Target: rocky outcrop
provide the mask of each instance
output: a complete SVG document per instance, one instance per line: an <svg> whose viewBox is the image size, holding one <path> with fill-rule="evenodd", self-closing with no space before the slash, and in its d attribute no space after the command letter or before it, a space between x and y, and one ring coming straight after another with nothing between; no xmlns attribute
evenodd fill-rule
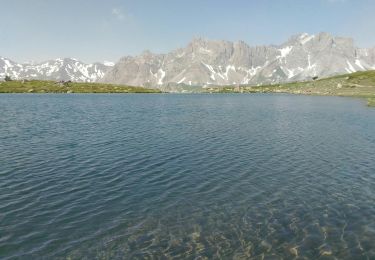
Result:
<svg viewBox="0 0 375 260"><path fill-rule="evenodd" d="M184 48L178 49L166 54L154 54L147 51L138 56L133 57L129 56L123 58L111 69L107 72L102 81L107 82L163 88L174 86L199 86L210 85L257 84L275 83L310 79L315 76L322 77L345 73L349 73L357 71L375 69L375 49L362 49L355 46L351 38L335 37L327 33L321 33L316 35L301 34L293 36L286 42L278 46L260 46L252 47L243 42L213 41L199 38L195 39Z"/></svg>

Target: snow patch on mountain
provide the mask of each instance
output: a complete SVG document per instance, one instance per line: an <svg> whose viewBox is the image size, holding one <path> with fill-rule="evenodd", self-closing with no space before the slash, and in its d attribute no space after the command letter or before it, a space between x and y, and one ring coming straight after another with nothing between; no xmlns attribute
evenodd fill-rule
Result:
<svg viewBox="0 0 375 260"><path fill-rule="evenodd" d="M186 79L186 77L184 77L176 83L180 84L183 83Z"/></svg>
<svg viewBox="0 0 375 260"><path fill-rule="evenodd" d="M306 33L305 33L301 35L300 38L300 42L303 46L304 45L308 42L315 38L315 35L310 35Z"/></svg>
<svg viewBox="0 0 375 260"><path fill-rule="evenodd" d="M162 85L163 83L163 79L165 78L166 72L162 69L160 68L158 72L158 75L160 72L160 76L158 80L158 85Z"/></svg>
<svg viewBox="0 0 375 260"><path fill-rule="evenodd" d="M287 46L287 47L280 49L279 48L280 54L281 55L277 57L281 58L284 58L290 53L293 48L293 46Z"/></svg>
<svg viewBox="0 0 375 260"><path fill-rule="evenodd" d="M110 61L105 61L102 63L106 66L107 66L111 67L115 65L115 63Z"/></svg>
<svg viewBox="0 0 375 260"><path fill-rule="evenodd" d="M362 65L360 60L358 58L357 60L356 58L355 63L359 68L360 66L360 69L365 70L364 66Z"/></svg>
<svg viewBox="0 0 375 260"><path fill-rule="evenodd" d="M346 60L347 65L349 66L347 70L348 72L353 73L351 72L356 72L356 70L349 61L350 60Z"/></svg>
<svg viewBox="0 0 375 260"><path fill-rule="evenodd" d="M175 84L187 83L188 85L203 86L208 84L219 85L225 85L237 83L257 85L310 79L315 76L323 77L362 70L374 69L375 57L375 49L366 49L354 47L353 39L333 36L327 33L321 33L316 35L304 34L293 36L285 43L280 45L260 46L249 46L243 42L213 41L202 39L195 39L185 47L166 54L151 54L132 57L125 57L106 73L102 80L105 82L163 88Z"/></svg>
<svg viewBox="0 0 375 260"><path fill-rule="evenodd" d="M211 72L210 77L213 81L217 80L215 78L215 74L217 74L211 65L205 64L207 63L202 62L203 65Z"/></svg>
<svg viewBox="0 0 375 260"><path fill-rule="evenodd" d="M57 58L57 59L39 63L32 62L22 63L17 63L7 58L1 57L0 60L0 77L4 77L7 75L14 79L29 79L52 80L69 80L79 82L94 82L103 78L105 73L112 67L101 63L87 64L81 62L74 58Z"/></svg>

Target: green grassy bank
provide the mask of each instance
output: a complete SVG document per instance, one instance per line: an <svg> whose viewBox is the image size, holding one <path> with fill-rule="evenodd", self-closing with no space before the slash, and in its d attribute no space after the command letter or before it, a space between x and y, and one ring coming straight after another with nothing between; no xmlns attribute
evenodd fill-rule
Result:
<svg viewBox="0 0 375 260"><path fill-rule="evenodd" d="M159 93L162 91L155 89L151 89L140 87L99 83L78 83L74 82L64 83L60 83L53 81L32 80L28 81L10 81L0 82L0 93Z"/></svg>
<svg viewBox="0 0 375 260"><path fill-rule="evenodd" d="M255 86L242 85L237 87L231 86L219 87L216 92L223 93L234 93L238 92L245 93L287 93L296 94L313 95L336 96L355 97L368 99L368 106L375 106L375 71L367 71L363 72L359 72L326 78L320 79L313 81L295 82L291 83Z"/></svg>

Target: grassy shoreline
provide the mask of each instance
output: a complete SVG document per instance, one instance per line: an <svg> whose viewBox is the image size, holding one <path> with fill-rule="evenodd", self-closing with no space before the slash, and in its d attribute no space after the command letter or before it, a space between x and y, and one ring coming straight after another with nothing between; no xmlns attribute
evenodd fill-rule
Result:
<svg viewBox="0 0 375 260"><path fill-rule="evenodd" d="M368 103L367 102L368 106L373 107L375 107L375 98L369 98L367 99Z"/></svg>
<svg viewBox="0 0 375 260"><path fill-rule="evenodd" d="M368 106L375 107L375 71L366 71L364 72L359 72L331 77L312 81L296 82L279 84L256 86L240 85L242 86L227 86L209 89L213 93L284 93L306 95L329 96L333 96L354 97L366 99Z"/></svg>
<svg viewBox="0 0 375 260"><path fill-rule="evenodd" d="M203 93L284 93L304 95L333 96L353 97L367 99L367 105L371 107L375 107L375 71L367 71L363 72L359 72L320 79L313 81L294 82L288 83L267 85L255 86L244 85L236 86L218 86L203 90ZM100 83L78 83L74 82L64 83L60 83L53 81L31 80L23 81L12 81L0 82L0 93L163 93L158 89L153 89L140 87Z"/></svg>
<svg viewBox="0 0 375 260"><path fill-rule="evenodd" d="M161 91L157 89L151 89L140 87L129 86L100 83L78 83L74 82L64 83L60 83L53 81L32 80L28 81L20 81L12 81L0 82L0 93L161 93Z"/></svg>

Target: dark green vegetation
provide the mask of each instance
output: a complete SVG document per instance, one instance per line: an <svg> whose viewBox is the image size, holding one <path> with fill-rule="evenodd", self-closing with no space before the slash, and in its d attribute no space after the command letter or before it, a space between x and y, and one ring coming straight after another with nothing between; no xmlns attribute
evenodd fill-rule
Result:
<svg viewBox="0 0 375 260"><path fill-rule="evenodd" d="M368 71L364 72L359 72L326 78L313 81L297 82L281 84L254 86L248 86L244 85L235 87L233 86L227 86L215 89L213 92L226 93L234 93L238 92L245 93L289 93L294 94L339 96L352 97L367 98L369 106L375 106L375 71Z"/></svg>
<svg viewBox="0 0 375 260"><path fill-rule="evenodd" d="M28 81L10 81L0 82L0 93L159 93L162 91L155 89L150 89L141 87L137 87L120 85L96 83L83 83L69 82L61 83L53 81L49 81L33 80Z"/></svg>

